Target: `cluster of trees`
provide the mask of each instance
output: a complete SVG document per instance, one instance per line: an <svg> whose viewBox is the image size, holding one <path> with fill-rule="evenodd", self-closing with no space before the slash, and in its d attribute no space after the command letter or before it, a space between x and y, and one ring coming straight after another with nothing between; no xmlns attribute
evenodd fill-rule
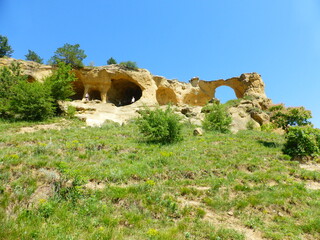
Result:
<svg viewBox="0 0 320 240"><path fill-rule="evenodd" d="M85 50L80 49L80 44L74 44L74 45L66 43L55 51L53 56L49 59L48 63L52 65L58 65L59 62L63 62L70 65L73 68L81 68L84 66L83 61L87 56L84 51ZM0 35L0 58L5 57L12 57L13 50L8 42L8 37ZM29 49L28 52L25 56L25 60L32 61L42 64L44 63L42 58L35 52ZM124 62L120 62L119 65L121 67L130 70L134 70L138 69L136 62L128 61ZM106 61L108 65L117 64L117 61L112 57Z"/></svg>

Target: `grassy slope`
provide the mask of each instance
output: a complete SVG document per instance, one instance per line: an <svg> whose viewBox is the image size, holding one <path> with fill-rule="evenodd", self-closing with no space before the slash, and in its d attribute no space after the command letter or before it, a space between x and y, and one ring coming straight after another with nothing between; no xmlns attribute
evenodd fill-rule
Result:
<svg viewBox="0 0 320 240"><path fill-rule="evenodd" d="M306 180L320 181L320 173L300 169L298 163L290 161L282 154L281 149L284 139L280 135L253 131L244 131L234 135L211 133L198 137L192 136L192 126L184 126L184 140L176 144L166 146L152 145L139 141L136 127L132 124L120 127L111 123L101 128L80 128L82 124L74 120L69 128L62 130L42 130L32 133L17 134L22 124L0 122L0 239L174 239L245 239L246 229L269 239L320 239L320 190L310 190L305 187ZM48 187L55 190L49 199L46 195L39 195L40 189ZM84 187L90 181L92 187Z"/></svg>

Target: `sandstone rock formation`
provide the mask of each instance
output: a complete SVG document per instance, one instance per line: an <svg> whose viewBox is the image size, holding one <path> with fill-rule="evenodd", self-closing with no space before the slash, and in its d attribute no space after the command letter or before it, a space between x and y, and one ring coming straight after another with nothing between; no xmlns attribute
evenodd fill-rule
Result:
<svg viewBox="0 0 320 240"><path fill-rule="evenodd" d="M265 99L267 98L264 89L264 84L259 74L255 73L248 73L225 80L205 81L198 78L192 78L189 83L180 82L176 80L169 80L164 77L158 76L154 76L148 71L144 69L132 70L127 70L117 65L110 65L98 67L88 67L78 70L74 70L78 81L74 82L76 93L73 99L84 99L87 92L91 99L98 99L105 103L110 102L117 106L129 105L134 102L138 102L149 105L155 104L164 105L171 103L174 105L185 105L202 106L215 97L215 92L218 87L223 86L228 86L233 89L237 98L242 98L248 96ZM17 60L10 58L2 58L0 61L0 66L6 66L15 61L20 63L24 74L28 75L30 81L36 80L40 81L45 77L52 74L53 67L28 61Z"/></svg>
<svg viewBox="0 0 320 240"><path fill-rule="evenodd" d="M167 79L161 76L155 76L145 69L129 70L117 65L107 65L109 66L91 67L85 67L81 69L74 70L77 80L74 84L76 93L73 97L78 108L80 103L86 103L86 94L89 94L90 103L97 103L101 101L102 105L94 105L99 113L95 112L100 123L105 119L118 120L113 116L118 112L122 117L119 123L128 119L128 113L133 114L135 108L144 105L151 106L171 104L180 107L189 106L198 107L203 106L210 101L214 100L216 89L222 86L227 86L233 89L237 98L248 97L255 100L250 102L242 102L242 108L250 107L265 110L272 101L266 97L264 89L264 83L258 73L246 73L239 76L223 80L207 81L201 80L197 77L192 78L188 83ZM54 67L48 65L44 65L29 61L17 60L10 58L0 58L0 66L8 66L13 62L18 62L24 74L28 76L28 81L41 81L52 73ZM258 112L249 112L245 109L237 110L231 108L230 113L234 119L238 119L234 125L242 125L234 127L242 129L249 120L253 119L258 125L268 121L268 115ZM185 117L194 118L195 123L201 122L200 110L195 114L191 115L187 108L183 108L180 113ZM128 105L132 105L132 109L123 108ZM115 109L120 107L122 107L121 111Z"/></svg>
<svg viewBox="0 0 320 240"><path fill-rule="evenodd" d="M18 60L11 58L0 58L0 67L6 66L10 66L13 62L19 63L24 75L28 75L28 81L32 82L33 81L41 81L46 77L51 75L52 73L52 66L40 64L35 62L29 61Z"/></svg>

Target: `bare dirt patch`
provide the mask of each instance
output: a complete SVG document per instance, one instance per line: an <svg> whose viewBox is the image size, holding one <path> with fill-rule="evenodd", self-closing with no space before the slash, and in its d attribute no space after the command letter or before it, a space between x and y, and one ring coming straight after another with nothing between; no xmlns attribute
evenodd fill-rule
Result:
<svg viewBox="0 0 320 240"><path fill-rule="evenodd" d="M244 235L246 240L263 240L262 233L256 230L248 228L242 225L241 226L240 220L234 217L232 212L228 212L224 214L218 214L204 206L202 203L196 200L189 200L179 196L178 200L180 203L182 207L188 206L197 207L201 207L205 210L206 214L204 217L204 220L207 221L212 224L219 227L224 227L236 230Z"/></svg>
<svg viewBox="0 0 320 240"><path fill-rule="evenodd" d="M30 133L35 132L41 130L60 130L64 128L68 125L69 121L65 120L58 123L46 124L44 124L37 125L30 127L23 127L17 132L20 134L26 133Z"/></svg>
<svg viewBox="0 0 320 240"><path fill-rule="evenodd" d="M303 169L311 171L320 171L320 164L312 163L314 164L300 164L300 167Z"/></svg>
<svg viewBox="0 0 320 240"><path fill-rule="evenodd" d="M308 181L307 181L305 186L307 189L314 190L320 190L320 182Z"/></svg>
<svg viewBox="0 0 320 240"><path fill-rule="evenodd" d="M105 188L106 186L106 184L102 182L96 182L93 181L89 182L83 186L87 189L94 190L101 190Z"/></svg>

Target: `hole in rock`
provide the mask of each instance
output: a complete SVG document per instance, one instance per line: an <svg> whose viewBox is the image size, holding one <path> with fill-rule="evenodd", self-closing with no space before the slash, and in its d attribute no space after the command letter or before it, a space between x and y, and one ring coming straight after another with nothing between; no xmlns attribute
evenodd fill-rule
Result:
<svg viewBox="0 0 320 240"><path fill-rule="evenodd" d="M27 81L30 83L37 81L36 80L33 76L29 75L27 75Z"/></svg>
<svg viewBox="0 0 320 240"><path fill-rule="evenodd" d="M93 89L94 90L89 90L88 95L89 93L89 99L92 100L101 100L101 96L100 91Z"/></svg>
<svg viewBox="0 0 320 240"><path fill-rule="evenodd" d="M75 93L71 98L73 100L81 100L83 98L84 90L84 86L82 82L78 80L78 81L73 82L73 89Z"/></svg>
<svg viewBox="0 0 320 240"><path fill-rule="evenodd" d="M226 103L227 101L237 99L237 98L234 91L231 87L226 86L222 86L217 88L215 94L215 98L219 99L221 103Z"/></svg>
<svg viewBox="0 0 320 240"><path fill-rule="evenodd" d="M113 79L112 82L111 86L107 94L108 98L109 101L117 106L121 106L128 105L140 99L142 95L142 91L140 87L136 84L128 80L124 79L116 79L118 80Z"/></svg>
<svg viewBox="0 0 320 240"><path fill-rule="evenodd" d="M168 88L159 88L156 92L156 98L160 106L161 105L165 105L170 103L175 104L177 104L177 100L176 95L172 89Z"/></svg>

